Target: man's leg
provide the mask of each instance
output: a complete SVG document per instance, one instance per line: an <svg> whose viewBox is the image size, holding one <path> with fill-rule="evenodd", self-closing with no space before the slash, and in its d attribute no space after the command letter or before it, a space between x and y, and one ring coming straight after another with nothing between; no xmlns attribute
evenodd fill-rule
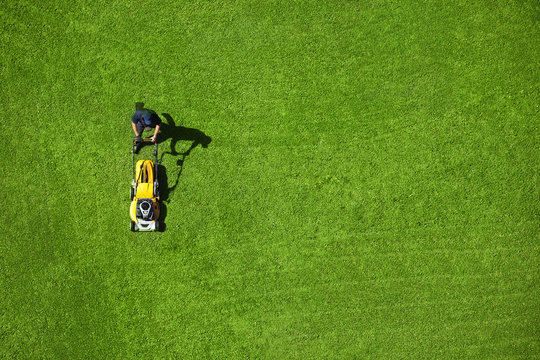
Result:
<svg viewBox="0 0 540 360"><path fill-rule="evenodd" d="M133 152L137 154L142 146L142 142L136 140L136 135L134 139L134 143ZM140 138L142 138L144 127L142 123L140 122L139 121L136 125L137 131L139 135Z"/></svg>

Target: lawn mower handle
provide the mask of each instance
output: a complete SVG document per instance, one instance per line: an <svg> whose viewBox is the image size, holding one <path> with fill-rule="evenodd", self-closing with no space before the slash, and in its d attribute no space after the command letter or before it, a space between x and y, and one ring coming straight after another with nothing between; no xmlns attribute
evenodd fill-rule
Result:
<svg viewBox="0 0 540 360"><path fill-rule="evenodd" d="M154 163L156 176L157 176L158 160L158 143L156 139L154 151L153 153L155 158L155 162Z"/></svg>

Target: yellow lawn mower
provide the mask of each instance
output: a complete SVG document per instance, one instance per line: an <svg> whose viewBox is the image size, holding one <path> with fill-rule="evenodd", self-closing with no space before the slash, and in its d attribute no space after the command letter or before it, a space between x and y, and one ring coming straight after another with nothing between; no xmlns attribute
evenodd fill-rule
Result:
<svg viewBox="0 0 540 360"><path fill-rule="evenodd" d="M158 145L156 141L153 153L155 158L155 162L148 160L139 160L135 164L135 151L132 151L133 173L133 178L131 186L131 204L130 209L131 227L131 231L159 231L160 227L159 218L159 186L157 174L157 169L158 163L157 159L158 155ZM151 138L143 138L142 143L152 143ZM134 138L134 147L137 145Z"/></svg>

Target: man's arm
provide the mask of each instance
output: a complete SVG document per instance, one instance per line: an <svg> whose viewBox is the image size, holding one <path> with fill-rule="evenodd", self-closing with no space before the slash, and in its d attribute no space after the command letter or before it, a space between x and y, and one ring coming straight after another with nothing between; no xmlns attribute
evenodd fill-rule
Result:
<svg viewBox="0 0 540 360"><path fill-rule="evenodd" d="M133 130L136 136L140 136L140 135L137 131L137 127L135 123L131 122Z"/></svg>
<svg viewBox="0 0 540 360"><path fill-rule="evenodd" d="M158 133L160 128L160 125L156 125L155 130L155 132L152 138L151 137L152 142L155 142L157 138Z"/></svg>

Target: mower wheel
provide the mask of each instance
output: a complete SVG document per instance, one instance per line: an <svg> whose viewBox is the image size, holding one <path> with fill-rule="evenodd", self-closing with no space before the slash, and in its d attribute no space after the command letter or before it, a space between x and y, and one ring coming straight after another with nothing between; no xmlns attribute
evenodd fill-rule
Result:
<svg viewBox="0 0 540 360"><path fill-rule="evenodd" d="M136 231L135 222L131 221L130 231L131 230L133 232L135 232Z"/></svg>
<svg viewBox="0 0 540 360"><path fill-rule="evenodd" d="M155 231L159 231L160 229L160 224L158 220L156 220L155 223Z"/></svg>
<svg viewBox="0 0 540 360"><path fill-rule="evenodd" d="M134 188L132 187L131 186L130 193L130 198L132 201L135 196Z"/></svg>

